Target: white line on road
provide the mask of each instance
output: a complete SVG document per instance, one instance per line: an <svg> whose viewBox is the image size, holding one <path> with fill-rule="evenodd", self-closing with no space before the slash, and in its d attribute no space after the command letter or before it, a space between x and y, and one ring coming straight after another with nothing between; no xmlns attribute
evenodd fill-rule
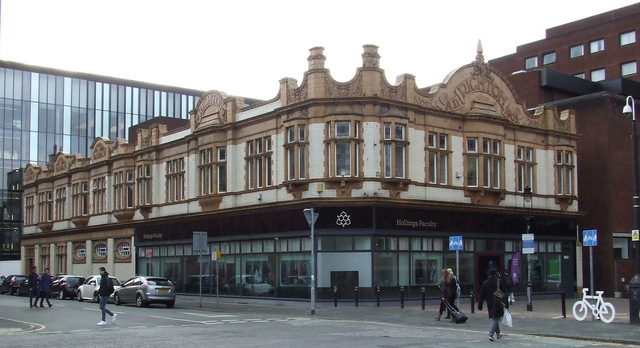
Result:
<svg viewBox="0 0 640 348"><path fill-rule="evenodd" d="M184 314L196 316L200 316L210 318L214 318L233 317L237 317L237 315L232 315L228 314L222 315L211 315L198 313L186 312L181 312Z"/></svg>
<svg viewBox="0 0 640 348"><path fill-rule="evenodd" d="M156 316L149 316L152 318L162 319L171 320L188 322L193 323L202 323L201 321L185 319L177 318L166 317Z"/></svg>

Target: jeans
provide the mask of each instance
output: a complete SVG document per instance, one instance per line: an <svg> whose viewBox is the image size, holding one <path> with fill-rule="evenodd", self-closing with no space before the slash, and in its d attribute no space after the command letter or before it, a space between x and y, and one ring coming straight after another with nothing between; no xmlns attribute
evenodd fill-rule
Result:
<svg viewBox="0 0 640 348"><path fill-rule="evenodd" d="M46 299L47 302L50 307L51 307L50 296L50 292L48 291L41 291L40 294L40 305L42 308L44 300ZM63 291L62 289L61 291Z"/></svg>
<svg viewBox="0 0 640 348"><path fill-rule="evenodd" d="M31 288L30 293L30 307L38 306L37 305L38 300L39 296L39 289L37 288ZM35 297L35 301L33 301L34 299Z"/></svg>
<svg viewBox="0 0 640 348"><path fill-rule="evenodd" d="M499 324L500 318L491 318L491 325L489 331L489 336L492 337L494 336L494 332L496 335L500 335L500 329Z"/></svg>
<svg viewBox="0 0 640 348"><path fill-rule="evenodd" d="M100 295L100 306L102 318L102 321L105 321L106 313L107 313L111 316L113 316L113 312L112 312L106 308L106 305L109 298L109 296L104 296Z"/></svg>

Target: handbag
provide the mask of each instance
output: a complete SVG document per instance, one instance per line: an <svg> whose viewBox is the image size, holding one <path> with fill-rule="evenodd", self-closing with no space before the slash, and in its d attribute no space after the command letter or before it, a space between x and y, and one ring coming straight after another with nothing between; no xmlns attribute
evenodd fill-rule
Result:
<svg viewBox="0 0 640 348"><path fill-rule="evenodd" d="M493 294L494 297L501 299L503 298L505 294L501 291L499 286L500 282L500 280L498 277L497 282L497 289Z"/></svg>
<svg viewBox="0 0 640 348"><path fill-rule="evenodd" d="M505 307L504 312L504 314L502 318L502 324L507 325L505 326L512 327L513 325L512 320L512 316L510 312Z"/></svg>

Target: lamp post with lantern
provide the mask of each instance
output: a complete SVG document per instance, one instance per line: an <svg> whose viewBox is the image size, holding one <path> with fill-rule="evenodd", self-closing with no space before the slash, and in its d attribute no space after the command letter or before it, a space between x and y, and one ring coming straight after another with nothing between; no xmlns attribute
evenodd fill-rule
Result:
<svg viewBox="0 0 640 348"><path fill-rule="evenodd" d="M523 254L527 253L527 302L526 311L532 311L532 292L533 288L532 281L532 262L531 255L534 251L529 252L525 250L524 245L524 235L523 238ZM527 186L524 188L523 197L523 206L527 209L526 222L526 235L532 239L526 239L533 242L533 236L531 236L530 228L531 210L533 202L532 203L533 194L531 188ZM535 249L534 245L532 249Z"/></svg>

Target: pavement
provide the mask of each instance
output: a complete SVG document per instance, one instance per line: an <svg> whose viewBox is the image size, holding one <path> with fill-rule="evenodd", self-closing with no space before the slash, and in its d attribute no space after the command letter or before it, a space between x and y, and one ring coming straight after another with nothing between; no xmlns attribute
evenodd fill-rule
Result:
<svg viewBox="0 0 640 348"><path fill-rule="evenodd" d="M264 315L288 317L306 317L318 320L334 320L379 323L387 325L436 328L443 327L473 331L486 336L490 323L486 311L486 303L483 311L471 310L471 301L468 297L460 299L459 309L470 318L463 324L452 323L442 317L441 321L434 320L439 306L437 299L427 299L424 303L420 300L392 301L382 301L379 305L374 301L359 301L356 308L356 301L317 301L312 315L310 300L302 301L274 299L178 295L175 308L230 313L254 313ZM526 311L526 299L517 300L509 309L513 317L513 327L500 326L504 335L532 335L632 345L640 346L640 325L630 323L629 314L629 300L625 298L605 298L605 301L612 303L617 311L614 321L608 324L595 319L590 315L583 321L577 321L572 314L572 308L577 299L567 299L565 303L566 317L562 317L562 302L560 298L548 298L536 300L535 295L532 304L532 311ZM31 324L0 317L0 335L31 331L36 328Z"/></svg>

